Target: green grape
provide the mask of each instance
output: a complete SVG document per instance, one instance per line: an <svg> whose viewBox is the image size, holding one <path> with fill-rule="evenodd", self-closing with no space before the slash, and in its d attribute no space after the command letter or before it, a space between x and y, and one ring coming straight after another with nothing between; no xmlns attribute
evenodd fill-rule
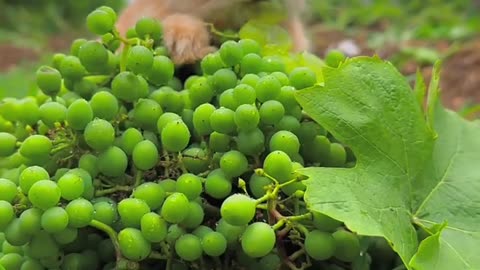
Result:
<svg viewBox="0 0 480 270"><path fill-rule="evenodd" d="M299 130L301 125L299 121L294 117L290 115L285 115L275 126L275 130L280 131L284 130L285 131L289 131L293 133L297 136Z"/></svg>
<svg viewBox="0 0 480 270"><path fill-rule="evenodd" d="M15 151L17 140L17 138L13 135L9 133L5 132L0 132L0 157L4 157L12 155Z"/></svg>
<svg viewBox="0 0 480 270"><path fill-rule="evenodd" d="M220 233L211 231L213 232L206 233L202 238L201 243L203 251L209 256L216 257L220 256L225 253L227 246L227 242L226 238Z"/></svg>
<svg viewBox="0 0 480 270"><path fill-rule="evenodd" d="M61 231L67 228L67 226L69 223L69 217L66 211L61 207L53 207L48 209L42 214L41 219L41 226L46 232L53 233Z"/></svg>
<svg viewBox="0 0 480 270"><path fill-rule="evenodd" d="M107 50L100 42L92 40L93 41L88 41L81 45L78 51L78 57L81 63L87 71L92 72L100 72L105 69L108 61L108 54Z"/></svg>
<svg viewBox="0 0 480 270"><path fill-rule="evenodd" d="M271 75L267 75L259 79L255 87L256 93L256 98L261 102L266 102L266 101L275 99L281 93L281 89L282 85L281 84L275 76Z"/></svg>
<svg viewBox="0 0 480 270"><path fill-rule="evenodd" d="M337 68L340 64L340 63L344 61L346 57L345 56L340 50L333 49L328 51L325 57L325 62L328 66Z"/></svg>
<svg viewBox="0 0 480 270"><path fill-rule="evenodd" d="M49 155L52 148L52 143L48 137L41 135L32 135L23 141L20 147L19 151L21 155L29 159L41 159Z"/></svg>
<svg viewBox="0 0 480 270"><path fill-rule="evenodd" d="M273 100L268 100L261 105L259 110L260 118L261 122L265 124L275 125L276 124L283 118L285 114L285 110L283 106L279 101Z"/></svg>
<svg viewBox="0 0 480 270"><path fill-rule="evenodd" d="M131 48L128 52L126 60L126 65L129 70L136 74L148 74L150 71L153 64L153 59L154 59L152 51L146 47L141 45L138 45Z"/></svg>
<svg viewBox="0 0 480 270"><path fill-rule="evenodd" d="M84 137L86 142L88 146L97 151L102 151L106 149L112 145L115 139L115 131L112 125L108 121L101 119L95 119L86 125L84 132Z"/></svg>
<svg viewBox="0 0 480 270"><path fill-rule="evenodd" d="M161 218L158 214L154 213L148 213L143 215L141 219L141 231L144 238L149 241L153 243L158 243L162 241L166 238L167 234L167 225L166 221Z"/></svg>
<svg viewBox="0 0 480 270"><path fill-rule="evenodd" d="M137 129L133 128L129 128L125 130L121 136L120 143L120 147L127 155L131 155L133 152L133 150L138 143L144 140L142 133Z"/></svg>
<svg viewBox="0 0 480 270"><path fill-rule="evenodd" d="M39 260L42 265L49 269L56 269L62 265L64 253L61 251L56 254L53 255Z"/></svg>
<svg viewBox="0 0 480 270"><path fill-rule="evenodd" d="M187 217L189 208L189 201L187 197L183 193L175 192L166 198L160 212L161 216L169 223L179 223L183 221Z"/></svg>
<svg viewBox="0 0 480 270"><path fill-rule="evenodd" d="M204 225L201 225L192 231L192 235L193 234L199 238L199 239L203 239L203 237L207 234L214 231L213 230L213 229L209 227Z"/></svg>
<svg viewBox="0 0 480 270"><path fill-rule="evenodd" d="M313 230L306 234L304 243L307 254L311 257L316 260L326 260L333 256L335 252L335 241L331 234L321 231L317 230Z"/></svg>
<svg viewBox="0 0 480 270"><path fill-rule="evenodd" d="M194 111L193 116L193 123L196 133L202 136L210 134L214 131L213 130L210 123L210 118L213 113L215 110L215 106L212 106L214 105L208 103L204 103L196 108Z"/></svg>
<svg viewBox="0 0 480 270"><path fill-rule="evenodd" d="M237 146L238 150L246 155L254 156L259 154L264 151L265 147L265 136L263 132L259 128L255 128L255 129L247 131L240 131L236 139Z"/></svg>
<svg viewBox="0 0 480 270"><path fill-rule="evenodd" d="M81 79L86 73L85 67L81 64L80 60L75 56L66 56L63 60L60 65L59 70L61 74L64 79L68 79L74 81Z"/></svg>
<svg viewBox="0 0 480 270"><path fill-rule="evenodd" d="M54 96L58 94L61 88L61 83L62 77L59 71L55 68L43 65L38 68L36 72L36 82L37 86L41 89L43 93L50 96Z"/></svg>
<svg viewBox="0 0 480 270"><path fill-rule="evenodd" d="M276 241L276 236L274 231L271 226L265 223L261 222L256 222L249 225L245 230L242 236L241 241L242 250L249 256L253 258L257 258L265 256L270 253L274 246Z"/></svg>
<svg viewBox="0 0 480 270"><path fill-rule="evenodd" d="M262 270L274 270L279 269L279 268L282 264L281 258L280 258L278 254L270 253L263 257L259 260L259 266L260 266Z"/></svg>
<svg viewBox="0 0 480 270"><path fill-rule="evenodd" d="M0 231L3 229L14 219L15 215L13 207L10 203L6 201L0 200Z"/></svg>
<svg viewBox="0 0 480 270"><path fill-rule="evenodd" d="M258 42L252 39L245 38L238 40L238 43L242 49L245 55L251 53L259 54L261 50L261 48Z"/></svg>
<svg viewBox="0 0 480 270"><path fill-rule="evenodd" d="M167 233L166 241L170 244L174 243L178 238L186 233L185 229L176 224L173 224L169 226Z"/></svg>
<svg viewBox="0 0 480 270"><path fill-rule="evenodd" d="M227 108L231 110L236 110L236 109L238 106L239 105L233 94L234 90L233 88L225 90L223 93L221 93L218 99L219 106Z"/></svg>
<svg viewBox="0 0 480 270"><path fill-rule="evenodd" d="M185 149L182 153L182 160L183 164L187 170L187 171L192 173L194 174L198 174L207 171L210 163L209 157L208 157L206 152L204 149L196 147L192 147Z"/></svg>
<svg viewBox="0 0 480 270"><path fill-rule="evenodd" d="M227 66L234 66L237 64L239 64L242 59L243 55L243 51L242 48L237 42L233 41L226 41L220 46L219 53L222 60Z"/></svg>
<svg viewBox="0 0 480 270"><path fill-rule="evenodd" d="M96 177L98 173L97 162L98 162L98 158L95 156L91 154L85 154L81 156L78 163L78 167L88 172L92 177Z"/></svg>
<svg viewBox="0 0 480 270"><path fill-rule="evenodd" d="M185 173L180 176L177 180L176 187L176 191L184 194L189 200L193 200L200 196L200 195L202 191L202 183L201 178L193 174L187 173Z"/></svg>
<svg viewBox="0 0 480 270"><path fill-rule="evenodd" d="M280 93L276 98L276 100L280 102L284 107L286 111L292 110L298 106L295 96L296 89L294 87L290 86L286 85L288 86L282 86L281 89Z"/></svg>
<svg viewBox="0 0 480 270"><path fill-rule="evenodd" d="M344 146L338 143L331 143L330 146L330 150L326 159L325 165L332 167L340 167L344 165L345 165L347 158L347 154Z"/></svg>
<svg viewBox="0 0 480 270"><path fill-rule="evenodd" d="M291 157L298 153L300 148L300 143L296 135L289 131L282 130L277 132L270 138L269 144L269 148L271 152L279 150L280 151L282 151L287 154Z"/></svg>
<svg viewBox="0 0 480 270"><path fill-rule="evenodd" d="M343 230L338 230L332 234L336 246L334 254L335 258L345 262L352 262L360 256L361 250L360 243L358 237L354 234L350 232Z"/></svg>
<svg viewBox="0 0 480 270"><path fill-rule="evenodd" d="M256 74L260 72L263 61L262 57L257 54L253 53L249 53L244 56L241 60L240 65L240 69L243 75L244 74Z"/></svg>
<svg viewBox="0 0 480 270"><path fill-rule="evenodd" d="M205 182L205 193L212 197L216 199L223 199L227 197L231 193L232 189L232 185L231 180L226 177L223 173L215 174L210 173L206 179Z"/></svg>
<svg viewBox="0 0 480 270"><path fill-rule="evenodd" d="M153 63L149 73L147 77L150 82L156 85L164 85L168 83L174 76L175 68L174 64L171 59L166 56L157 54L153 59ZM155 52L157 53L157 49Z"/></svg>
<svg viewBox="0 0 480 270"><path fill-rule="evenodd" d="M78 56L78 53L81 46L88 41L89 40L87 40L83 38L79 38L72 41L70 48L70 54L74 56Z"/></svg>
<svg viewBox="0 0 480 270"><path fill-rule="evenodd" d="M0 178L0 200L6 201L12 203L14 199L17 195L17 187L15 183L7 179Z"/></svg>
<svg viewBox="0 0 480 270"><path fill-rule="evenodd" d="M310 142L314 140L317 135L327 135L324 129L316 123L310 121L306 121L301 123L301 126L297 134L296 134L300 141L305 142Z"/></svg>
<svg viewBox="0 0 480 270"><path fill-rule="evenodd" d="M94 116L99 118L104 119L109 121L114 119L119 111L119 107L117 98L111 93L106 91L99 91L92 96L89 102L91 108Z"/></svg>
<svg viewBox="0 0 480 270"><path fill-rule="evenodd" d="M267 72L285 72L285 64L280 56L272 55L270 56L265 56L263 59L262 67L262 71Z"/></svg>
<svg viewBox="0 0 480 270"><path fill-rule="evenodd" d="M61 196L66 200L73 200L78 198L82 196L83 193L85 188L85 184L82 178L79 176L75 174L70 173L66 173L66 174L59 178L57 182L57 184L61 191Z"/></svg>
<svg viewBox="0 0 480 270"><path fill-rule="evenodd" d="M18 114L19 112L18 121L19 121L25 124L32 125L36 124L36 123L40 118L39 106L38 105L36 100L32 97L25 97L27 98L20 99L18 102Z"/></svg>
<svg viewBox="0 0 480 270"><path fill-rule="evenodd" d="M99 172L107 176L116 177L123 175L128 165L128 159L126 154L119 148L115 146L111 146L100 154L98 157L98 162L97 164Z"/></svg>
<svg viewBox="0 0 480 270"><path fill-rule="evenodd" d="M305 160L313 163L314 162L323 162L328 158L330 151L330 142L327 137L319 135L316 135L313 141L304 143L302 147L301 153Z"/></svg>
<svg viewBox="0 0 480 270"><path fill-rule="evenodd" d="M224 64L218 51L217 52L208 54L201 60L200 64L202 71L205 75L212 75L219 70L225 67L225 64Z"/></svg>
<svg viewBox="0 0 480 270"><path fill-rule="evenodd" d="M175 251L178 256L182 259L186 261L194 261L199 259L202 255L202 248L200 240L198 237L192 234L185 234L181 236L180 236L175 243Z"/></svg>
<svg viewBox="0 0 480 270"><path fill-rule="evenodd" d="M342 222L339 221L319 212L312 212L313 216L313 225L319 230L323 231L332 232L342 225Z"/></svg>
<svg viewBox="0 0 480 270"><path fill-rule="evenodd" d="M143 236L140 230L133 228L125 228L118 233L118 240L121 252L124 257L130 260L137 261L141 261L147 258L151 251L151 245Z"/></svg>
<svg viewBox="0 0 480 270"><path fill-rule="evenodd" d="M116 206L113 202L105 201L101 201L94 203L94 214L93 219L94 219L108 225L112 225L118 219L118 215Z"/></svg>
<svg viewBox="0 0 480 270"><path fill-rule="evenodd" d="M66 56L64 53L54 53L52 57L52 67L56 69L58 69L61 63Z"/></svg>
<svg viewBox="0 0 480 270"><path fill-rule="evenodd" d="M229 135L221 133L216 132L212 132L209 137L209 142L208 144L210 149L215 152L225 152L229 150L232 139Z"/></svg>
<svg viewBox="0 0 480 270"><path fill-rule="evenodd" d="M22 256L19 254L13 253L9 253L11 254L4 254L1 256L0 257L0 265L9 270L20 270L21 266L22 266L23 260Z"/></svg>
<svg viewBox="0 0 480 270"><path fill-rule="evenodd" d="M1 250L3 254L16 253L22 255L24 255L23 248L22 246L17 246L11 245L8 241L4 240L3 239L3 243L0 246L1 246Z"/></svg>
<svg viewBox="0 0 480 270"><path fill-rule="evenodd" d="M178 114L181 113L184 108L184 101L180 93L171 87L167 86L164 86L154 91L150 94L149 98L154 100L160 105L164 112L173 112Z"/></svg>
<svg viewBox="0 0 480 270"><path fill-rule="evenodd" d="M152 182L147 182L142 184L135 188L132 194L134 198L140 199L146 202L150 209L153 210L159 209L162 205L166 197L166 192L160 184Z"/></svg>
<svg viewBox="0 0 480 270"><path fill-rule="evenodd" d="M41 222L42 212L40 209L34 208L30 208L21 213L19 217L19 219L18 217L20 230L27 234L33 235L39 232L41 228ZM0 228L2 227L0 224Z"/></svg>
<svg viewBox="0 0 480 270"><path fill-rule="evenodd" d="M182 226L188 229L192 229L196 228L201 225L204 219L205 214L202 206L198 203L194 201L190 201L189 204L189 208L187 216L181 223Z"/></svg>
<svg viewBox="0 0 480 270"><path fill-rule="evenodd" d="M156 146L152 142L148 140L144 140L144 141L137 143L133 150L132 155L132 159L135 167L141 170L149 170L153 168L157 164L159 160L159 154Z"/></svg>
<svg viewBox="0 0 480 270"><path fill-rule="evenodd" d="M246 131L255 129L258 125L260 121L260 117L259 113L257 109L254 105L247 104L243 104L238 107L235 112L234 119L235 123L240 130L244 130Z"/></svg>
<svg viewBox="0 0 480 270"><path fill-rule="evenodd" d="M235 73L230 69L224 68L218 70L213 74L212 79L214 88L217 94L221 94L223 92L228 89L233 88L237 85L237 77Z"/></svg>
<svg viewBox="0 0 480 270"><path fill-rule="evenodd" d="M114 261L116 256L115 251L116 253L115 248L112 242L109 238L100 241L97 246L97 252L99 255L100 260L105 263L108 262Z"/></svg>
<svg viewBox="0 0 480 270"><path fill-rule="evenodd" d="M93 220L94 210L92 203L82 198L81 198L70 201L65 208L65 209L68 214L69 218L69 226L75 228L81 228L85 227Z"/></svg>
<svg viewBox="0 0 480 270"><path fill-rule="evenodd" d="M153 39L156 40L160 38L162 34L162 27L160 23L156 19L147 17L142 17L136 22L135 27L135 31L140 38L146 38L148 37Z"/></svg>
<svg viewBox="0 0 480 270"><path fill-rule="evenodd" d="M313 72L310 68L304 67L297 67L290 72L289 77L292 86L299 90L313 86L316 82L317 80L315 72Z"/></svg>
<svg viewBox="0 0 480 270"><path fill-rule="evenodd" d="M192 103L193 107L197 107L202 104L209 103L213 97L214 95L214 90L212 86L206 77L199 77L199 78L195 80L189 88L187 88L188 90L189 97Z"/></svg>
<svg viewBox="0 0 480 270"><path fill-rule="evenodd" d="M190 132L188 128L185 123L181 120L174 120L166 124L161 133L161 139L163 147L168 151L173 152L177 152L181 151L186 148L190 140Z"/></svg>
<svg viewBox="0 0 480 270"><path fill-rule="evenodd" d="M57 184L50 180L41 180L34 183L30 188L28 192L28 198L32 204L36 207L44 210L48 209L57 205L60 200L61 195L61 191Z"/></svg>
<svg viewBox="0 0 480 270"><path fill-rule="evenodd" d="M285 153L281 151L273 151L264 158L263 168L266 173L280 182L285 182L290 180L293 169L292 166L292 162L289 156Z"/></svg>
<svg viewBox="0 0 480 270"><path fill-rule="evenodd" d="M55 123L61 123L66 120L67 108L63 105L57 102L49 102L42 104L39 108L40 118L44 124L51 128L55 127Z"/></svg>
<svg viewBox="0 0 480 270"><path fill-rule="evenodd" d="M21 246L27 244L30 240L32 236L26 234L22 231L20 226L19 219L13 219L3 231L5 236L5 240L9 242L12 245L17 246Z"/></svg>
<svg viewBox="0 0 480 270"><path fill-rule="evenodd" d="M15 122L17 121L19 112L18 113L19 108L18 104L18 100L14 98L10 98L6 97L8 98L4 98L0 104L0 116L6 120L9 121Z"/></svg>
<svg viewBox="0 0 480 270"><path fill-rule="evenodd" d="M75 174L79 176L83 179L84 185L84 191L82 195L82 197L87 198L85 199L90 199L93 197L94 193L93 182L90 174L86 171L80 168L75 168L77 169L72 169L67 172L74 174Z"/></svg>
<svg viewBox="0 0 480 270"><path fill-rule="evenodd" d="M298 195L299 198L303 198L304 191L306 190L306 186L301 182L297 181L281 188L282 192L286 194L288 196ZM298 179L300 175L295 171L302 169L303 165L300 163L296 162L292 162L292 170L291 175L289 180Z"/></svg>
<svg viewBox="0 0 480 270"><path fill-rule="evenodd" d="M282 88L286 86L289 86L290 84L289 78L285 73L276 71L277 72L272 72L271 75L277 78L277 79L280 83L282 86Z"/></svg>
<svg viewBox="0 0 480 270"><path fill-rule="evenodd" d="M133 118L136 124L145 129L154 130L156 126L158 119L161 115L163 111L161 107L158 103L153 100L149 99L140 99L135 105L133 113Z"/></svg>
<svg viewBox="0 0 480 270"><path fill-rule="evenodd" d="M141 223L141 219L143 215L149 213L151 210L146 202L143 200L135 198L127 198L122 200L118 204L118 212L121 220L124 226L129 227L140 228Z"/></svg>
<svg viewBox="0 0 480 270"><path fill-rule="evenodd" d="M236 86L233 90L233 96L239 105L244 104L254 104L256 99L256 94L255 89L251 86L250 85L241 83Z"/></svg>
<svg viewBox="0 0 480 270"><path fill-rule="evenodd" d="M69 106L67 110L66 119L70 127L76 130L84 130L89 122L91 122L93 118L93 113L92 109L89 104L85 99L77 99Z"/></svg>
<svg viewBox="0 0 480 270"><path fill-rule="evenodd" d="M251 198L245 195L241 194L233 194L223 201L220 209L221 217L228 223L235 226L242 226L247 224L254 218L256 211L256 202Z"/></svg>
<svg viewBox="0 0 480 270"><path fill-rule="evenodd" d="M34 234L29 244L29 248L28 253L29 257L36 259L40 259L48 257L56 254L59 252L59 248L58 244L54 240L53 236L45 231L39 231L38 233Z"/></svg>
<svg viewBox="0 0 480 270"><path fill-rule="evenodd" d="M240 152L235 150L232 150L227 152L221 157L220 162L220 167L222 170L227 176L234 177L240 176L248 170L248 161L244 154Z"/></svg>
<svg viewBox="0 0 480 270"><path fill-rule="evenodd" d="M221 133L228 134L234 132L236 129L234 118L235 116L235 112L227 108L222 107L217 109L210 115L210 125L214 131Z"/></svg>
<svg viewBox="0 0 480 270"><path fill-rule="evenodd" d="M177 114L170 112L165 112L158 118L157 125L157 130L159 134L161 134L165 125L175 120L182 120L181 116L180 116Z"/></svg>
<svg viewBox="0 0 480 270"><path fill-rule="evenodd" d="M272 184L272 182L269 178L257 175L256 173L253 173L250 178L248 182L249 188L252 195L256 198L260 198L266 194L266 188L267 186Z"/></svg>
<svg viewBox="0 0 480 270"><path fill-rule="evenodd" d="M254 74L245 74L247 75L243 76L239 83L240 84L245 84L255 88L260 78L258 75Z"/></svg>
<svg viewBox="0 0 480 270"><path fill-rule="evenodd" d="M86 22L88 30L93 33L98 35L102 35L107 33L111 31L114 27L115 21L116 18L110 13L103 10L97 9L96 9L89 14L86 19Z"/></svg>
<svg viewBox="0 0 480 270"><path fill-rule="evenodd" d="M68 227L63 230L57 232L53 234L53 236L56 242L62 245L65 245L71 243L76 240L76 239L78 236L78 229Z"/></svg>
<svg viewBox="0 0 480 270"><path fill-rule="evenodd" d="M28 194L28 192L33 184L41 180L46 180L50 179L50 177L48 173L44 168L37 166L31 166L26 168L20 173L19 178L19 185L21 189L24 194Z"/></svg>
<svg viewBox="0 0 480 270"><path fill-rule="evenodd" d="M158 182L158 183L162 188L165 192L169 192L172 193L176 191L176 181L172 179L164 179Z"/></svg>
<svg viewBox="0 0 480 270"><path fill-rule="evenodd" d="M83 269L84 265L84 256L81 255L83 254L75 253L69 253L71 254L67 254L64 259L61 266L61 269L78 270Z"/></svg>
<svg viewBox="0 0 480 270"><path fill-rule="evenodd" d="M112 93L115 97L121 100L128 102L132 102L136 100L141 97L141 92L142 94L144 88L149 86L144 86L140 78L133 73L128 71L124 71L117 74L114 78L111 83L111 87Z"/></svg>

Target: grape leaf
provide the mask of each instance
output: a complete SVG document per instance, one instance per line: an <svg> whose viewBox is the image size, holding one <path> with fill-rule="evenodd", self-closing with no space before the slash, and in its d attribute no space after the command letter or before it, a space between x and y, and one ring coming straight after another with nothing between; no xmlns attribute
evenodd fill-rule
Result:
<svg viewBox="0 0 480 270"><path fill-rule="evenodd" d="M331 132L337 139L350 146L357 158L357 166L351 169L335 168L307 168L300 171L311 179L304 182L307 186L305 199L310 208L342 221L352 230L360 234L385 237L399 254L404 262L408 263L416 251L418 243L415 230L411 222L411 185L419 175L430 155L434 137L429 131L420 107L410 87L404 78L392 65L377 58L358 57L348 60L337 69L327 68L323 69L324 87L315 87L298 92L297 98L307 114Z"/></svg>
<svg viewBox="0 0 480 270"><path fill-rule="evenodd" d="M422 108L418 105L419 97L412 91L402 76L392 65L377 58L358 57L347 61L337 69L323 69L324 87L315 87L297 92L297 99L309 115L328 130L338 139L351 147L357 157L357 166L351 169L333 168L307 168L299 171L307 176L305 199L310 208L345 222L346 226L359 234L385 237L410 269L480 269L480 261L477 256L480 243L479 227L480 221L480 175L474 166L480 161L480 125L462 119L454 113L446 110L438 103L438 72L430 84L427 116L422 113ZM419 247L412 221L433 233ZM437 225L444 222L449 222L444 226Z"/></svg>

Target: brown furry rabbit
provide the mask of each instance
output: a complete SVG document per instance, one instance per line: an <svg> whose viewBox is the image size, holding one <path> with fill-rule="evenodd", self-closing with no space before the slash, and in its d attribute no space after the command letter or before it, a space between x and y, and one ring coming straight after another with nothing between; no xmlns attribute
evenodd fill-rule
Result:
<svg viewBox="0 0 480 270"><path fill-rule="evenodd" d="M152 17L161 21L163 25L165 45L169 51L173 60L177 64L187 64L195 62L216 49L211 46L211 40L209 31L205 22L212 23L219 29L237 29L248 20L249 14L262 2L267 0L133 0L123 11L119 18L117 26L122 35L131 27L134 26L135 22L142 17ZM305 0L281 0L288 15L282 25L289 32L293 42L293 51L299 51L309 50L309 43L300 17L305 5Z"/></svg>

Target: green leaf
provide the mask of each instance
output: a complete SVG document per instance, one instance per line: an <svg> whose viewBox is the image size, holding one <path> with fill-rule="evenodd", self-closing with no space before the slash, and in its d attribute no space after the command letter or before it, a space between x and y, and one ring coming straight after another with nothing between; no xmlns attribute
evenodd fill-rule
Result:
<svg viewBox="0 0 480 270"><path fill-rule="evenodd" d="M344 222L348 228L362 235L379 236L385 237L393 245L393 249L398 252L404 262L408 263L416 251L417 247L416 233L411 221L411 186L421 172L431 153L433 140L412 90L404 78L392 65L377 58L359 57L348 60L337 69L325 68L323 71L325 88L316 87L298 92L297 98L304 109L312 118L326 128L336 138L351 147L357 158L357 166L351 169L335 168L307 168L300 171L311 179L304 182L307 186L305 199L310 208L328 215Z"/></svg>
<svg viewBox="0 0 480 270"><path fill-rule="evenodd" d="M411 264L414 269L480 269L480 256L478 256L480 249L480 174L477 169L480 161L480 126L478 122L469 122L453 112L445 109L438 103L434 108L434 127L438 134L438 139L433 151L433 156L423 178L414 185L416 192L414 197L416 208L414 215L414 222L424 227L429 227L436 223L449 222L444 228L423 241L418 252L412 260Z"/></svg>
<svg viewBox="0 0 480 270"><path fill-rule="evenodd" d="M478 255L480 244L480 175L476 167L480 160L480 123L468 122L455 113L444 109L440 104L438 85L438 64L429 88L427 119L418 105L418 95L412 91L401 74L390 64L377 58L358 57L347 61L337 69L323 68L324 87L315 87L297 92L297 99L309 115L342 142L350 146L357 158L357 165L353 168L306 168L300 171L307 176L305 199L310 209L321 212L344 222L349 229L363 235L381 236L387 239L409 269L422 270L480 269L480 259ZM419 245L412 222L423 227L432 234Z"/></svg>

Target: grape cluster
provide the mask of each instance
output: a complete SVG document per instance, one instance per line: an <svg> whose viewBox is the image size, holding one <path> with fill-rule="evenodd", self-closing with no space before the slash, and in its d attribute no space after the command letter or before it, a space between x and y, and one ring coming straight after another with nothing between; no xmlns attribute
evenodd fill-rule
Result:
<svg viewBox="0 0 480 270"><path fill-rule="evenodd" d="M322 214L309 211L303 199L305 186L296 170L305 166L351 167L356 163L350 150L338 142L324 129L303 113L294 96L296 91L317 84L317 74L306 66L288 66L281 56L266 53L256 40L225 41L217 51L204 57L191 73L182 80L176 74L177 70L162 43L162 25L153 19L143 18L122 38L115 29L116 13L103 5L87 16L88 29L102 38L95 40L77 39L72 43L69 55L55 54L51 66L41 66L37 72L37 84L41 91L37 96L18 99L6 98L0 104L0 270L83 269L301 269L348 269L361 255L360 237L344 228L342 223ZM329 61L337 65L341 60L336 56Z"/></svg>

